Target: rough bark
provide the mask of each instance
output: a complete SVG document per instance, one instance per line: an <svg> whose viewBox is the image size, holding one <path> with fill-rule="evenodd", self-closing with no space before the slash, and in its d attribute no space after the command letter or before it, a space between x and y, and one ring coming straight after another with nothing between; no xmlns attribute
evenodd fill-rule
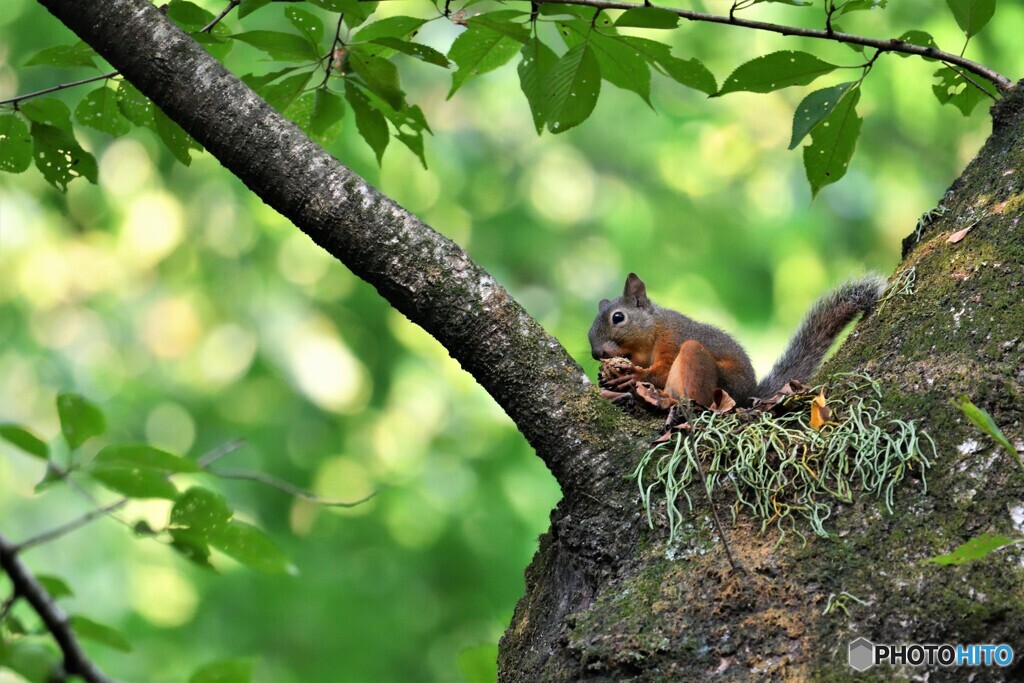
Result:
<svg viewBox="0 0 1024 683"><path fill-rule="evenodd" d="M663 530L647 531L634 488L626 477L650 436L650 424L624 416L601 400L576 363L466 253L357 177L285 120L144 0L39 0L255 192L437 338L500 403L558 479L565 495L527 575L527 591L499 648L502 681L576 680L698 680L716 674L724 680L846 678L845 644L857 634L882 642L1022 642L1024 575L1020 548L1003 550L982 562L953 568L922 564L920 560L948 550L983 530L1024 533L1024 479L1009 460L960 417L947 398L965 390L996 419L1012 440L1021 441L1022 352L1024 259L1020 222L1024 207L1024 117L1020 87L999 110L994 137L943 200L948 212L925 230L901 268L917 268L917 294L892 300L862 327L829 369L868 369L883 381L886 404L903 417L922 419L940 449L925 492L913 483L902 486L899 512L891 517L871 498L837 510L832 539L784 545L773 553L774 538L755 534L756 522L742 518L730 530L731 543L748 573L732 575L704 519L699 513L676 554L666 552ZM869 602L822 615L827 596L843 590ZM967 239L948 245L944 236L978 219ZM971 454L957 451L972 439L981 445Z"/></svg>

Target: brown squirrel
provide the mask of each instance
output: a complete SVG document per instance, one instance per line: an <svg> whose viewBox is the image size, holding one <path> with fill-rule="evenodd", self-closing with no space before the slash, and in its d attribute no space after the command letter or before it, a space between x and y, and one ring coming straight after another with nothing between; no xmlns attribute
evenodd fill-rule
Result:
<svg viewBox="0 0 1024 683"><path fill-rule="evenodd" d="M716 327L695 321L675 311L657 306L647 296L645 283L635 274L629 273L622 296L613 301L603 300L599 303L599 312L588 333L594 359L625 357L633 366L632 372L611 381L610 388L620 389L639 382L649 382L675 398L687 397L706 407L711 406L713 390L720 387L742 406L753 398L769 399L790 380L809 381L840 332L860 313L867 314L874 308L885 287L885 280L875 273L847 282L815 303L807 313L784 353L767 376L759 384L747 354L731 336Z"/></svg>

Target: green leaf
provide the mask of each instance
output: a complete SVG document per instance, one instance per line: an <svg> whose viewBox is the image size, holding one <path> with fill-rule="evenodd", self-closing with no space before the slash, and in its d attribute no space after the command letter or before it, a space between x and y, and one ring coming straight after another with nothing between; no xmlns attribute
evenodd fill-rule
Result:
<svg viewBox="0 0 1024 683"><path fill-rule="evenodd" d="M52 98L36 98L21 104L20 110L31 122L52 126L63 130L72 135L71 113L68 107L62 101Z"/></svg>
<svg viewBox="0 0 1024 683"><path fill-rule="evenodd" d="M477 27L489 29L502 34L522 44L526 43L530 40L531 32L521 21L530 15L516 10L503 10L477 15L469 18L466 25L470 28Z"/></svg>
<svg viewBox="0 0 1024 683"><path fill-rule="evenodd" d="M460 672L467 683L494 683L497 679L497 669L498 649L496 644L489 643L463 649L458 654L457 661Z"/></svg>
<svg viewBox="0 0 1024 683"><path fill-rule="evenodd" d="M205 537L209 532L225 528L233 516L233 512L224 497L214 491L198 486L193 486L177 498L171 512L170 519L171 526L189 529L197 534L196 538Z"/></svg>
<svg viewBox="0 0 1024 683"><path fill-rule="evenodd" d="M284 112L302 93L312 76L313 71L304 71L263 87L254 88L274 109L280 112Z"/></svg>
<svg viewBox="0 0 1024 683"><path fill-rule="evenodd" d="M34 487L33 492L39 493L49 488L53 485L64 480L66 475L60 470L48 463L46 470L43 477Z"/></svg>
<svg viewBox="0 0 1024 683"><path fill-rule="evenodd" d="M175 158L185 166L190 166L191 160L190 149L202 150L198 142L160 109L154 108L153 112L154 122L154 130Z"/></svg>
<svg viewBox="0 0 1024 683"><path fill-rule="evenodd" d="M0 171L12 173L22 173L32 164L32 139L27 125L16 114L0 114Z"/></svg>
<svg viewBox="0 0 1024 683"><path fill-rule="evenodd" d="M231 35L233 39L242 41L266 53L271 59L279 61L316 61L319 56L316 49L305 37L290 33L265 30L255 30Z"/></svg>
<svg viewBox="0 0 1024 683"><path fill-rule="evenodd" d="M878 9L886 9L888 0L848 0L842 4L837 16L841 16L851 12L858 11Z"/></svg>
<svg viewBox="0 0 1024 683"><path fill-rule="evenodd" d="M198 31L203 28L215 18L211 12L187 0L173 0L167 5L165 10L167 17L184 29L189 32Z"/></svg>
<svg viewBox="0 0 1024 683"><path fill-rule="evenodd" d="M108 626L96 622L83 616L78 615L70 617L70 625L80 638L93 641L123 652L128 652L132 650L132 646L119 632Z"/></svg>
<svg viewBox="0 0 1024 683"><path fill-rule="evenodd" d="M990 98L981 90L965 80L961 74L949 67L942 67L933 74L940 81L932 86L933 92L940 103L956 106L965 117L970 115L974 108L980 103ZM979 76L971 76L976 83L989 88L990 94L994 90L989 82Z"/></svg>
<svg viewBox="0 0 1024 683"><path fill-rule="evenodd" d="M130 121L136 125L153 129L155 125L153 115L154 106L151 101L129 82L123 80L118 86L116 100L121 113Z"/></svg>
<svg viewBox="0 0 1024 683"><path fill-rule="evenodd" d="M311 4L318 6L331 12L344 14L344 22L348 27L353 28L360 25L371 15L375 12L378 6L379 2L366 2L362 0L310 0Z"/></svg>
<svg viewBox="0 0 1024 683"><path fill-rule="evenodd" d="M5 668L11 670L31 683L47 683L53 680L55 672L60 671L59 666L62 660L58 652L51 648L37 641L28 639L18 639L5 642L0 639L0 668Z"/></svg>
<svg viewBox="0 0 1024 683"><path fill-rule="evenodd" d="M447 57L433 48L419 43L409 42L398 38L390 37L382 37L384 38L373 39L372 43L413 57L426 62L447 68L451 65Z"/></svg>
<svg viewBox="0 0 1024 683"><path fill-rule="evenodd" d="M551 69L545 87L548 97L545 109L545 118L548 130L554 133L561 133L583 122L593 110L600 92L601 73L597 60L587 43L582 43L569 49Z"/></svg>
<svg viewBox="0 0 1024 683"><path fill-rule="evenodd" d="M575 21L558 24L559 30L569 48L587 41L597 60L601 77L616 86L636 93L650 106L650 70L644 57L635 49L627 43L617 40L617 36L592 31L586 22Z"/></svg>
<svg viewBox="0 0 1024 683"><path fill-rule="evenodd" d="M959 394L954 402L973 424L990 436L1013 456L1023 471L1024 469L1024 461L1015 447L1002 432L988 413L971 402L967 394Z"/></svg>
<svg viewBox="0 0 1024 683"><path fill-rule="evenodd" d="M522 60L518 67L518 72L521 88L527 99L537 133L541 133L545 124L545 111L547 99L547 93L544 89L549 73L558 60L557 55L535 35L521 50Z"/></svg>
<svg viewBox="0 0 1024 683"><path fill-rule="evenodd" d="M88 93L77 105L75 111L75 118L82 124L117 137L126 133L131 129L130 123L120 111L117 100L117 92L104 85Z"/></svg>
<svg viewBox="0 0 1024 683"><path fill-rule="evenodd" d="M238 18L240 19L245 17L272 2L272 0L241 0L238 10Z"/></svg>
<svg viewBox="0 0 1024 683"><path fill-rule="evenodd" d="M824 61L808 53L796 51L779 51L756 58L739 66L726 80L717 95L723 95L731 92L742 91L765 93L796 85L806 85L821 76L831 72L839 67Z"/></svg>
<svg viewBox="0 0 1024 683"><path fill-rule="evenodd" d="M480 25L471 27L456 38L448 54L449 59L457 64L459 68L453 75L452 86L448 94L449 99L467 80L498 68L508 62L521 48L520 42L498 31Z"/></svg>
<svg viewBox="0 0 1024 683"><path fill-rule="evenodd" d="M626 10L614 24L619 27L631 27L657 29L672 29L678 25L679 16L669 10L655 7L640 7Z"/></svg>
<svg viewBox="0 0 1024 683"><path fill-rule="evenodd" d="M308 92L299 97L286 112L290 119L298 125L315 141L319 144L325 146L337 137L342 127L342 121L345 111L344 101L339 95L324 88L320 88L313 92Z"/></svg>
<svg viewBox="0 0 1024 683"><path fill-rule="evenodd" d="M169 529L171 540L171 547L187 560L200 567L212 570L213 567L209 560L210 554L210 549L204 540L189 529Z"/></svg>
<svg viewBox="0 0 1024 683"><path fill-rule="evenodd" d="M49 448L46 443L22 426L14 424L4 424L0 426L0 438L10 443L25 452L36 457L47 461L49 457Z"/></svg>
<svg viewBox="0 0 1024 683"><path fill-rule="evenodd" d="M821 188L837 181L845 175L854 151L861 126L862 120L858 115L855 108L860 96L860 88L853 88L842 98L829 115L811 130L812 143L803 149L804 165L812 191L815 196Z"/></svg>
<svg viewBox="0 0 1024 683"><path fill-rule="evenodd" d="M906 43L923 47L929 47L937 50L938 47L934 39L929 33L918 30L910 30L898 37L897 40ZM896 52L894 53L903 58L911 57L912 55L905 53ZM928 61L937 61L931 58L924 57Z"/></svg>
<svg viewBox="0 0 1024 683"><path fill-rule="evenodd" d="M101 435L106 431L106 422L102 411L94 404L79 394L71 393L62 393L57 396L56 405L63 435L71 448L77 448L90 438Z"/></svg>
<svg viewBox="0 0 1024 683"><path fill-rule="evenodd" d="M352 69L361 79L368 89L377 95L395 109L401 108L405 100L405 95L401 88L397 67L390 61L364 53L357 48L353 48L350 53L348 62Z"/></svg>
<svg viewBox="0 0 1024 683"><path fill-rule="evenodd" d="M792 133L789 149L794 149L812 129L830 114L849 89L858 84L855 82L849 82L815 91L805 97L798 106L794 115Z"/></svg>
<svg viewBox="0 0 1024 683"><path fill-rule="evenodd" d="M947 0L947 4L952 12L957 23L964 32L967 38L974 36L984 27L993 16L995 9L996 0Z"/></svg>
<svg viewBox="0 0 1024 683"><path fill-rule="evenodd" d="M94 462L106 466L134 467L168 473L197 472L201 469L192 461L145 444L130 444L126 445L109 445L103 448L96 456Z"/></svg>
<svg viewBox="0 0 1024 683"><path fill-rule="evenodd" d="M754 0L753 4L769 3L776 4L782 4L801 7L808 6L812 4L811 0Z"/></svg>
<svg viewBox="0 0 1024 683"><path fill-rule="evenodd" d="M390 135L386 119L380 111L372 107L366 94L355 84L349 81L346 85L345 96L355 116L357 130L374 152L379 164L390 140Z"/></svg>
<svg viewBox="0 0 1024 683"><path fill-rule="evenodd" d="M378 20L361 28L351 40L350 44L370 42L382 38L389 37L406 39L411 37L427 20L406 16L395 16Z"/></svg>
<svg viewBox="0 0 1024 683"><path fill-rule="evenodd" d="M971 539L956 548L953 552L929 558L925 561L943 565L957 565L983 558L993 551L1001 547L1019 542L1020 540L990 533L986 533Z"/></svg>
<svg viewBox="0 0 1024 683"><path fill-rule="evenodd" d="M292 7L287 7L284 11L285 15L293 26L301 32L313 46L317 49L324 35L324 26L322 20L318 17L304 10Z"/></svg>
<svg viewBox="0 0 1024 683"><path fill-rule="evenodd" d="M50 575L37 574L36 579L52 599L58 599L62 597L73 597L73 592L63 579Z"/></svg>
<svg viewBox="0 0 1024 683"><path fill-rule="evenodd" d="M189 683L250 683L252 676L252 661L245 659L226 659L209 663L196 670L189 678Z"/></svg>
<svg viewBox="0 0 1024 683"><path fill-rule="evenodd" d="M68 183L78 177L83 177L95 184L98 178L98 167L94 156L84 150L72 135L62 129L49 125L33 123L31 127L31 133L33 140L33 151L35 164L48 182L62 192L66 192Z"/></svg>
<svg viewBox="0 0 1024 683"><path fill-rule="evenodd" d="M35 66L40 65L71 68L78 67L97 67L96 60L99 56L92 47L80 41L72 45L62 45L46 48L36 53L25 62L24 66Z"/></svg>
<svg viewBox="0 0 1024 683"><path fill-rule="evenodd" d="M589 21L594 15L595 9L574 5L565 5L549 3L541 3L538 13L542 16L551 17L555 16L560 17L568 16L582 18Z"/></svg>
<svg viewBox="0 0 1024 683"><path fill-rule="evenodd" d="M655 65L666 75L683 85L711 95L717 91L717 85L714 75L699 61L695 59L684 60L672 55L669 46L659 42L643 38L628 36L619 36L617 39L631 47L644 57L650 64Z"/></svg>
<svg viewBox="0 0 1024 683"><path fill-rule="evenodd" d="M225 527L211 530L208 541L211 546L221 551L241 563L258 570L271 573L287 572L292 568L286 557L263 531L249 524L235 520Z"/></svg>
<svg viewBox="0 0 1024 683"><path fill-rule="evenodd" d="M174 500L178 497L178 490L167 478L165 473L149 469L105 465L93 463L87 471L91 477L109 489L128 497L141 499L154 498Z"/></svg>

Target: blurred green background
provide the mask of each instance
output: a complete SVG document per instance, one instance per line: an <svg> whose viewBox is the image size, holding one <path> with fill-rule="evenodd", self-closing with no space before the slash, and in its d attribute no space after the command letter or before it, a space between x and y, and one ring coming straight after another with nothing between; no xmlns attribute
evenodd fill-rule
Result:
<svg viewBox="0 0 1024 683"><path fill-rule="evenodd" d="M221 559L218 575L197 569L157 543L135 539L120 525L103 521L25 555L35 570L65 576L77 594L67 608L121 628L136 645L131 655L88 647L106 672L126 681L181 681L200 662L224 656L253 656L259 681L486 681L498 640L523 589L523 572L560 494L557 485L501 410L441 347L251 194L208 155L198 155L189 169L177 164L149 131L137 131L115 141L83 128L80 139L100 159L100 186L76 180L62 196L35 172L0 176L0 420L25 423L49 440L59 435L53 397L61 390L81 391L108 412L111 440L142 440L193 457L235 438L247 443L227 464L263 470L329 498L354 499L381 488L373 501L352 510L323 509L249 482L216 483L245 517L269 530L299 570L296 576L264 576ZM935 64L886 54L869 76L860 104L865 126L848 176L812 201L798 151L786 152L793 111L807 88L709 99L655 75L652 112L639 98L605 83L594 117L565 135L537 137L513 65L469 83L446 102L451 75L425 64L400 62L410 101L421 105L435 133L427 142L428 170L394 140L379 169L348 115L332 153L459 245L494 275L594 376L585 336L599 299L617 295L629 270L642 275L654 300L734 332L765 373L811 301L837 281L872 268L888 274L899 259L900 241L938 200L985 139L990 126L984 104L969 118L936 103L930 91ZM74 42L69 32L31 0L5 0L0 22L0 98L91 75L87 72L22 66L29 55L49 45ZM778 49L804 49L851 66L861 59L847 47L717 26L685 24L679 31L650 35L673 43L679 56L702 58L720 81L745 60ZM61 486L34 496L42 466L0 443L0 531L19 540L84 512L86 505ZM928 30L948 50L959 51L962 39L944 4L920 0L851 16L843 29L886 38L913 28ZM1024 8L1005 2L966 54L1014 78L1024 75ZM748 16L809 25L820 21L820 9L760 8ZM227 63L238 73L272 70L253 50L238 44ZM445 52L460 27L433 21L418 38ZM166 523L168 502L130 504L122 517ZM387 2L380 14L431 15L429 3ZM281 15L274 5L244 21L251 28ZM720 13L725 1L685 5ZM851 80L840 71L814 87ZM216 13L223 2L199 2Z"/></svg>

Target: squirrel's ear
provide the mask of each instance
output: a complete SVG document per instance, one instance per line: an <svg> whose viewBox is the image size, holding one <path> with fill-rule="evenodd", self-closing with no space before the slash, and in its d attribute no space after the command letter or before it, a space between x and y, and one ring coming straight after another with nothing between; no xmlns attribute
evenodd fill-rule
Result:
<svg viewBox="0 0 1024 683"><path fill-rule="evenodd" d="M646 294L646 287L644 282L634 273L630 273L627 278L622 296L628 300L633 300L637 307L644 307L649 306L650 302Z"/></svg>
<svg viewBox="0 0 1024 683"><path fill-rule="evenodd" d="M599 303L599 312L603 313L605 311L611 306L611 301L607 299L602 299Z"/></svg>

